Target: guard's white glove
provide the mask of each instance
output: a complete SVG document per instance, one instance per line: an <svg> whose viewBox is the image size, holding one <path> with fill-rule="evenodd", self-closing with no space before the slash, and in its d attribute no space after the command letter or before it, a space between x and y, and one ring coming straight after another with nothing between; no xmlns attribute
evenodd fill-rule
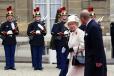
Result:
<svg viewBox="0 0 114 76"><path fill-rule="evenodd" d="M10 30L6 33L9 35L13 34L12 30Z"/></svg>
<svg viewBox="0 0 114 76"><path fill-rule="evenodd" d="M13 22L11 24L12 29L14 30L15 28L15 26Z"/></svg>
<svg viewBox="0 0 114 76"><path fill-rule="evenodd" d="M41 34L40 30L38 30L37 29L36 34Z"/></svg>
<svg viewBox="0 0 114 76"><path fill-rule="evenodd" d="M62 47L62 53L65 53L66 49L65 47Z"/></svg>
<svg viewBox="0 0 114 76"><path fill-rule="evenodd" d="M40 24L38 24L38 27L42 30L44 30L44 27Z"/></svg>
<svg viewBox="0 0 114 76"><path fill-rule="evenodd" d="M69 33L67 29L65 32L64 30L64 35L70 34Z"/></svg>

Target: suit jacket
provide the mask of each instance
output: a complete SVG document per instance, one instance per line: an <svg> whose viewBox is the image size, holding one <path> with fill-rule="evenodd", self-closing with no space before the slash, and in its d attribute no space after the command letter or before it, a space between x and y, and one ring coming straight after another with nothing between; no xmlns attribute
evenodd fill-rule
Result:
<svg viewBox="0 0 114 76"><path fill-rule="evenodd" d="M106 58L104 48L103 42L102 33L101 29L99 25L95 20L91 20L86 27L85 34L85 39L84 37L85 41L85 56L91 57L91 56L95 58L95 62L107 63L106 62Z"/></svg>
<svg viewBox="0 0 114 76"><path fill-rule="evenodd" d="M79 28L84 31L85 31L86 26L85 25L81 25Z"/></svg>

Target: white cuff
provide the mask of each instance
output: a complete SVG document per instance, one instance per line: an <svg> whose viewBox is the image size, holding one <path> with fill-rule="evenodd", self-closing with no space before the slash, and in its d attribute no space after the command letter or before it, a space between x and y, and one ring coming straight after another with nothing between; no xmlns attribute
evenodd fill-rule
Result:
<svg viewBox="0 0 114 76"><path fill-rule="evenodd" d="M41 33L39 29L38 31L37 29L36 34L40 34Z"/></svg>
<svg viewBox="0 0 114 76"><path fill-rule="evenodd" d="M12 34L14 33L10 30L6 33L8 34Z"/></svg>
<svg viewBox="0 0 114 76"><path fill-rule="evenodd" d="M66 35L70 33L66 30L67 31L64 31L65 36Z"/></svg>

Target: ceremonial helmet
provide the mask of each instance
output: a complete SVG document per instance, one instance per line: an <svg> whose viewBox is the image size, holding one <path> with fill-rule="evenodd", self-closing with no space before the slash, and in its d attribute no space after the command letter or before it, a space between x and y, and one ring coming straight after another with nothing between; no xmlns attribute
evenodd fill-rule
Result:
<svg viewBox="0 0 114 76"><path fill-rule="evenodd" d="M38 7L36 7L33 11L33 18L36 18L34 17L39 16L40 17L41 16L40 12L40 8Z"/></svg>
<svg viewBox="0 0 114 76"><path fill-rule="evenodd" d="M14 16L12 6L8 6L10 7L7 7L7 12L6 17L9 16Z"/></svg>
<svg viewBox="0 0 114 76"><path fill-rule="evenodd" d="M88 8L89 13L90 11L90 16L93 17L95 16L95 14L93 6L89 5Z"/></svg>
<svg viewBox="0 0 114 76"><path fill-rule="evenodd" d="M61 7L59 10L60 14L60 16L68 15L67 14L67 12L65 7Z"/></svg>

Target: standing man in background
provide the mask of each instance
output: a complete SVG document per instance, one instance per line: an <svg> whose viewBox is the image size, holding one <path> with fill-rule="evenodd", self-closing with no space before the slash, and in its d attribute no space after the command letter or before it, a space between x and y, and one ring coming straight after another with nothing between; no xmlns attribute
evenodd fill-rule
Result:
<svg viewBox="0 0 114 76"><path fill-rule="evenodd" d="M39 7L36 7L36 9L34 9L34 11L33 15L34 21L28 25L27 34L29 37L30 41L29 41L31 48L32 61L32 65L35 71L36 70L43 70L42 63L42 56L44 48L44 37L46 34L46 29L44 25L44 23L45 22L41 21L41 15L39 11Z"/></svg>
<svg viewBox="0 0 114 76"><path fill-rule="evenodd" d="M7 70L11 69L12 70L16 70L15 67L15 56L16 42L17 44L16 39L16 35L20 34L19 33L18 27L16 21L14 21L14 14L11 6L10 5L7 9L8 14L7 12L6 17L7 21L1 24L1 29L0 33L2 37L3 42L2 43L4 46L5 53L6 65L4 69Z"/></svg>

